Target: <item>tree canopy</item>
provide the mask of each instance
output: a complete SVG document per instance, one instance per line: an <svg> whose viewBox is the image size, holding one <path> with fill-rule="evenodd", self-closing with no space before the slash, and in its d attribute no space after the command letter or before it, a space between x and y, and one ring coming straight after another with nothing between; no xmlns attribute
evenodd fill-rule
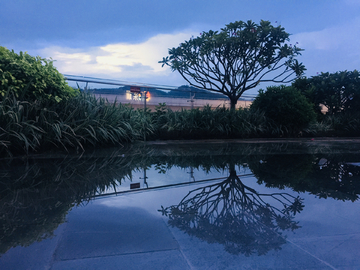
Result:
<svg viewBox="0 0 360 270"><path fill-rule="evenodd" d="M292 81L297 77L301 76L306 69L303 64L297 61L296 56L300 55L302 50L295 44L288 44L289 38L289 34L280 26L274 26L268 21L262 21L258 24L251 21L244 22L238 21L226 25L221 31L213 31L203 32L197 37L193 37L189 40L182 43L176 48L169 49L169 56L165 57L160 62L162 66L166 65L171 67L172 71L178 71L183 78L192 86L202 89L218 92L223 94L229 97L231 104L231 108L235 108L237 101L244 92L255 87L262 82L288 83Z"/></svg>

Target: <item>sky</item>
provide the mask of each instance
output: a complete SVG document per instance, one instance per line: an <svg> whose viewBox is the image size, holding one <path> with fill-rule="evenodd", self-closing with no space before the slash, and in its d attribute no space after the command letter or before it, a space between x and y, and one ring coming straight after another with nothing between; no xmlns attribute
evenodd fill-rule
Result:
<svg viewBox="0 0 360 270"><path fill-rule="evenodd" d="M360 0L304 0L300 1L286 0L147 0L18 0L0 0L0 45L17 52L22 51L45 58L53 58L55 67L63 74L75 75L142 83L176 86L189 84L176 72L172 72L168 67L163 67L157 62L168 55L168 49L174 47L204 31L219 30L230 22L251 20L258 23L262 20L268 20L274 25L281 25L290 35L290 44L298 42L298 46L304 50L298 60L304 64L307 69L305 76L310 77L325 72L332 72L360 69ZM248 92L257 94L258 88L265 88L261 85L256 89Z"/></svg>

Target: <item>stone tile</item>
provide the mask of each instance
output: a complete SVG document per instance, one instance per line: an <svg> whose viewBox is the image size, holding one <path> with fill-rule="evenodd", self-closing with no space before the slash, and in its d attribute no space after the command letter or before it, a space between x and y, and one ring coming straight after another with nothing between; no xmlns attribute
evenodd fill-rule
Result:
<svg viewBox="0 0 360 270"><path fill-rule="evenodd" d="M281 250L273 251L268 252L266 255L258 256L256 253L250 256L246 256L242 254L234 255L227 253L222 245L215 243L209 243L202 241L195 237L191 237L178 229L169 227L172 233L173 233L179 244L182 252L193 269L199 269L203 270L214 269L244 269L248 270L253 269L275 270L301 269L328 270L332 268L295 246L289 243L281 246Z"/></svg>
<svg viewBox="0 0 360 270"><path fill-rule="evenodd" d="M179 248L178 244L174 239L161 217L156 217L140 209L136 208L113 209L106 206L96 206L92 207L86 207L86 211L78 210L74 216L69 216L69 222L67 227L66 234L60 241L55 254L55 260L69 260L93 257L110 256L124 254L146 252L172 250ZM91 212L87 210L93 208Z"/></svg>
<svg viewBox="0 0 360 270"><path fill-rule="evenodd" d="M27 247L18 246L11 249L0 257L0 269L13 270L20 270L24 269L31 270L37 270L48 269L51 265L53 258L53 254L57 246L59 240L67 224L61 224L55 231L53 237L44 240L40 242L36 242Z"/></svg>
<svg viewBox="0 0 360 270"><path fill-rule="evenodd" d="M347 235L345 234L343 235L339 235L326 237L322 237L307 239L299 239L293 242L310 253L314 256L330 264L335 268L342 268L346 269L346 267L360 269L360 234Z"/></svg>

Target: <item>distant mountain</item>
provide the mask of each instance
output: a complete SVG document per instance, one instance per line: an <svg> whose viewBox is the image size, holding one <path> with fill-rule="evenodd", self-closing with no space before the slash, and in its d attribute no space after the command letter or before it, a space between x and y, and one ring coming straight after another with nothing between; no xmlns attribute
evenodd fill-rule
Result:
<svg viewBox="0 0 360 270"><path fill-rule="evenodd" d="M194 98L199 99L228 99L225 95L221 94L219 94L206 90L199 89L194 87L190 86L183 85L176 89L172 90L168 93L169 97L182 98L190 98L190 96L194 96Z"/></svg>

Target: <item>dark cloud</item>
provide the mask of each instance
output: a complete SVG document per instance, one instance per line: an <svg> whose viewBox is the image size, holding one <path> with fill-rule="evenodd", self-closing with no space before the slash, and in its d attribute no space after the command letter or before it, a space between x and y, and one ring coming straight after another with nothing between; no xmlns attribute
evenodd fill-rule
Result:
<svg viewBox="0 0 360 270"><path fill-rule="evenodd" d="M189 0L160 0L156 1L140 0L125 1L113 0L92 1L88 0L13 0L9 1L1 0L0 19L0 32L1 42L11 45L24 44L31 49L46 43L72 47L96 46L119 42L138 42L143 41L158 33L168 33L187 28L194 24L217 25L217 29L232 21L251 19L255 21L262 19L281 22L292 33L299 31L313 31L324 25L341 20L340 13L335 10L334 3L322 0L316 1L284 1L275 0L271 1L245 1L227 0L221 1Z"/></svg>
<svg viewBox="0 0 360 270"><path fill-rule="evenodd" d="M29 0L25 1L19 0L11 0L1 4L0 29L0 36L9 43L26 42L31 46L30 41L35 41L39 43L49 42L47 43L61 42L55 45L69 44L73 47L81 47L85 45L101 45L113 42L142 41L159 32L167 32L186 27L193 18L191 10L188 14L190 16L181 16L182 11L174 12L177 5L169 4L173 1L157 1L161 5L156 5L151 1L124 1L104 0L102 1L74 0L49 1Z"/></svg>

